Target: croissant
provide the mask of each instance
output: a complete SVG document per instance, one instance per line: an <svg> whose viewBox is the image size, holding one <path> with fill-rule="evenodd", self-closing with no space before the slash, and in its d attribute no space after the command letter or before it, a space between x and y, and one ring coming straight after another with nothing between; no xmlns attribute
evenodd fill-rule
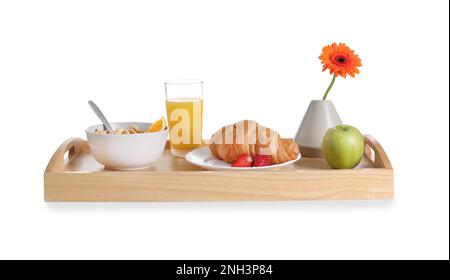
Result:
<svg viewBox="0 0 450 280"><path fill-rule="evenodd" d="M218 158L229 163L233 163L241 154L248 154L254 157L256 155L268 155L272 157L272 163L275 164L283 163L297 158L299 154L299 149L297 144L291 139L282 139L277 132L258 124L257 122L249 120L245 120L235 124L224 127L215 133L210 140L210 149L212 154Z"/></svg>

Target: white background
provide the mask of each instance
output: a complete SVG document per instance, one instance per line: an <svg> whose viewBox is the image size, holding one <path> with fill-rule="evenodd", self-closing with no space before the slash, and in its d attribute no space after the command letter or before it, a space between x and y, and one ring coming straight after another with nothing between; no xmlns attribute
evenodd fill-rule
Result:
<svg viewBox="0 0 450 280"><path fill-rule="evenodd" d="M0 0L0 113L1 117L0 204L0 258L84 258L95 259L216 258L373 259L449 258L449 34L449 1L260 1L229 0L225 1L6 1ZM396 199L390 201L254 203L65 204L48 204L43 202L43 172L53 151L68 137L77 136L84 137L84 127L98 122L86 104L88 99L95 99L112 121L152 121L165 114L163 80L182 78L198 78L205 81L205 138L224 125L249 117L276 130L286 137L294 135L309 101L321 97L331 78L328 73L322 73L319 58L322 47L335 41L345 42L359 53L363 61L362 74L355 79L339 79L330 95L344 121L377 138L387 151L395 168Z"/></svg>

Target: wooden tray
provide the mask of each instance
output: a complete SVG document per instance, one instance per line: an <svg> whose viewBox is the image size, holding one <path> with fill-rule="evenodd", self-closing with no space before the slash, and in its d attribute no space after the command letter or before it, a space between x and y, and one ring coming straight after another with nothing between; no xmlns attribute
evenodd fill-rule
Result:
<svg viewBox="0 0 450 280"><path fill-rule="evenodd" d="M151 167L140 171L117 171L105 170L92 156L87 142L78 138L69 139L58 148L49 163L44 175L45 185L45 201L50 202L139 202L162 201L277 201L300 200L342 200L389 199L393 197L393 171L390 161L380 144L370 136L365 136L366 149L362 163L355 170L330 170L324 159L303 158L295 164L276 171L229 172L223 171L206 171L191 165L183 159L171 157L168 145L162 158Z"/></svg>

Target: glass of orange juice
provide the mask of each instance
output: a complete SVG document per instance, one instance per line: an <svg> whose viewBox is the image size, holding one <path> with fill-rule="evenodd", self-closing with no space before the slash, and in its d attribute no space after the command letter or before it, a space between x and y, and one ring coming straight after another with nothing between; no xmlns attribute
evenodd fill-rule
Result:
<svg viewBox="0 0 450 280"><path fill-rule="evenodd" d="M203 82L198 80L174 80L165 82L166 105L167 113L167 117L169 128L169 136L172 155L179 157L183 157L189 152L202 146L202 135L203 95Z"/></svg>

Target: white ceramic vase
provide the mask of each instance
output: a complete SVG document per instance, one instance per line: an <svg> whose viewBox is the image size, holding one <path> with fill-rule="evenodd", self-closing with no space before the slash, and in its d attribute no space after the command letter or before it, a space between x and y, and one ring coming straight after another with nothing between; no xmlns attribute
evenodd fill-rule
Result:
<svg viewBox="0 0 450 280"><path fill-rule="evenodd" d="M305 114L302 122L295 137L295 141L299 145L302 156L317 158L323 157L322 154L321 146L323 138L328 129L343 124L332 102L328 100L312 100Z"/></svg>

